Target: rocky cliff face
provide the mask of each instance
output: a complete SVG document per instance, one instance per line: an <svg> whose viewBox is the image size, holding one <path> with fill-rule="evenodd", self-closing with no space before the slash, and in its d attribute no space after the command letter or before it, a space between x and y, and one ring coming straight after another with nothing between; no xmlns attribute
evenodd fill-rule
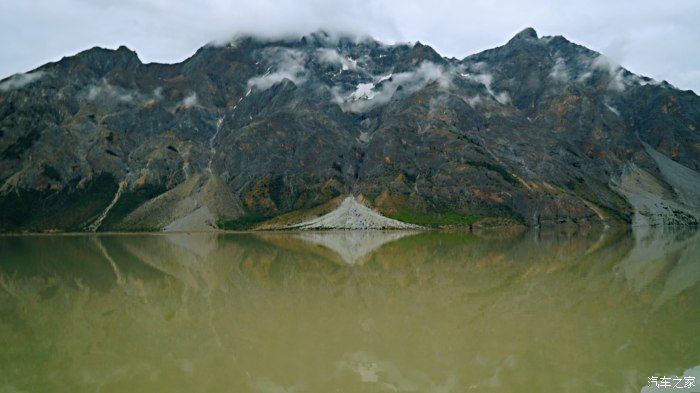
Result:
<svg viewBox="0 0 700 393"><path fill-rule="evenodd" d="M328 212L347 195L361 196L365 204L392 218L421 225L463 225L502 222L535 225L564 222L590 222L654 224L697 224L700 208L700 100L695 93L628 72L601 55L560 37L540 37L528 28L502 46L460 59L446 59L424 44L387 46L369 39L332 38L322 32L294 40L266 41L244 36L225 45L208 45L179 64L143 64L132 50L94 48L0 82L0 230L169 230L253 227L272 218L289 217L301 220Z"/></svg>

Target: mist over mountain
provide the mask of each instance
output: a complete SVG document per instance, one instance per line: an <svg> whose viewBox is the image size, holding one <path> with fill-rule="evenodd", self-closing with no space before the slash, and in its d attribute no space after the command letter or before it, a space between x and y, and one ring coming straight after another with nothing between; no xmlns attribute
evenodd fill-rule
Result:
<svg viewBox="0 0 700 393"><path fill-rule="evenodd" d="M428 226L461 225L634 224L638 225L697 224L700 213L700 99L695 93L627 71L605 56L557 36L541 37L528 27L504 45L459 59L447 58L422 43L387 45L369 38L334 36L319 32L296 39L273 40L244 35L231 42L204 46L183 62L175 64L142 64L136 53L123 46L114 51L97 47L0 81L0 227L1 231L92 230L200 230L283 226L329 212L350 194L362 203L396 220Z"/></svg>

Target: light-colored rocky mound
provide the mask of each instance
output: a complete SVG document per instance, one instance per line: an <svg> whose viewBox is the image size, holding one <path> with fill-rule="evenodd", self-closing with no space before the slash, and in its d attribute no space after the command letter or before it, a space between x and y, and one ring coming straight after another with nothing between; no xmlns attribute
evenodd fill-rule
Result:
<svg viewBox="0 0 700 393"><path fill-rule="evenodd" d="M419 226L403 222L386 217L358 202L354 196L349 196L334 210L322 216L305 221L298 224L287 226L288 229L362 229L416 229L421 227Z"/></svg>
<svg viewBox="0 0 700 393"><path fill-rule="evenodd" d="M615 268L616 273L623 277L634 290L639 293L651 285L656 285L660 279L664 282L663 289L654 302L653 307L657 308L662 306L669 300L680 293L700 282L700 266L697 262L700 257L700 232L687 228L663 226L651 227L638 227L631 233L634 237L634 243L632 248L625 257Z"/></svg>
<svg viewBox="0 0 700 393"><path fill-rule="evenodd" d="M665 181L672 186L680 201L686 205L695 208L694 210L700 210L700 173L685 166L675 161L654 149L650 145L643 143L645 150L655 161Z"/></svg>
<svg viewBox="0 0 700 393"><path fill-rule="evenodd" d="M233 194L225 185L218 176L210 174L204 178L203 185L194 191L189 197L184 199L184 204L192 209L186 213L176 218L162 229L167 232L186 231L205 231L216 230L217 226L216 222L220 219L229 219L237 216L241 214L242 210L239 203Z"/></svg>
<svg viewBox="0 0 700 393"><path fill-rule="evenodd" d="M375 251L384 245L407 236L413 235L421 231L324 231L320 232L316 232L304 232L294 235L299 239L328 248L338 254L344 262L351 265L360 264Z"/></svg>
<svg viewBox="0 0 700 393"><path fill-rule="evenodd" d="M697 224L696 213L693 208L682 204L674 199L672 192L661 181L645 170L630 162L625 165L619 180L612 184L613 188L620 192L634 208L633 226L687 225Z"/></svg>
<svg viewBox="0 0 700 393"><path fill-rule="evenodd" d="M145 203L125 218L123 226L127 228L150 229L157 228L167 232L186 231L209 231L216 230L216 220L235 217L241 215L241 207L233 194L216 175L195 175L176 187Z"/></svg>
<svg viewBox="0 0 700 393"><path fill-rule="evenodd" d="M624 167L618 182L613 181L613 187L625 197L635 210L633 221L633 226L690 225L696 225L700 219L700 173L674 161L642 141L646 153L654 160L662 176L661 180L630 161Z"/></svg>

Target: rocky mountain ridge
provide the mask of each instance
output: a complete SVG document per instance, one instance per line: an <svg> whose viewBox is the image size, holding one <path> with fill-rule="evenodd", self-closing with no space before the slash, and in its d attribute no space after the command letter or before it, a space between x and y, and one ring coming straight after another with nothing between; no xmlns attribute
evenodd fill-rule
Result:
<svg viewBox="0 0 700 393"><path fill-rule="evenodd" d="M299 223L330 212L348 195L359 195L366 205L393 219L423 226L519 224L534 226L567 222L579 224L696 225L700 216L700 98L694 93L629 72L602 55L558 36L541 38L529 27L502 46L459 59L447 59L423 43L386 45L370 39L334 38L321 31L298 39L270 41L243 36L224 45L208 45L178 64L143 64L135 53L124 46L114 50L94 48L0 81L0 231L85 231L240 229Z"/></svg>

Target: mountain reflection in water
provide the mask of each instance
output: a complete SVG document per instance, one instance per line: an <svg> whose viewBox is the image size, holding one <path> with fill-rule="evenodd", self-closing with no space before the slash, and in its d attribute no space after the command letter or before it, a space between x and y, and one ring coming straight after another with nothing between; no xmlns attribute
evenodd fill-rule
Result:
<svg viewBox="0 0 700 393"><path fill-rule="evenodd" d="M147 391L356 392L388 391L411 392L640 392L651 375L678 375L700 364L700 235L693 231L647 229L634 232L609 232L491 234L391 232L304 232L300 233L0 236L0 391Z"/></svg>

